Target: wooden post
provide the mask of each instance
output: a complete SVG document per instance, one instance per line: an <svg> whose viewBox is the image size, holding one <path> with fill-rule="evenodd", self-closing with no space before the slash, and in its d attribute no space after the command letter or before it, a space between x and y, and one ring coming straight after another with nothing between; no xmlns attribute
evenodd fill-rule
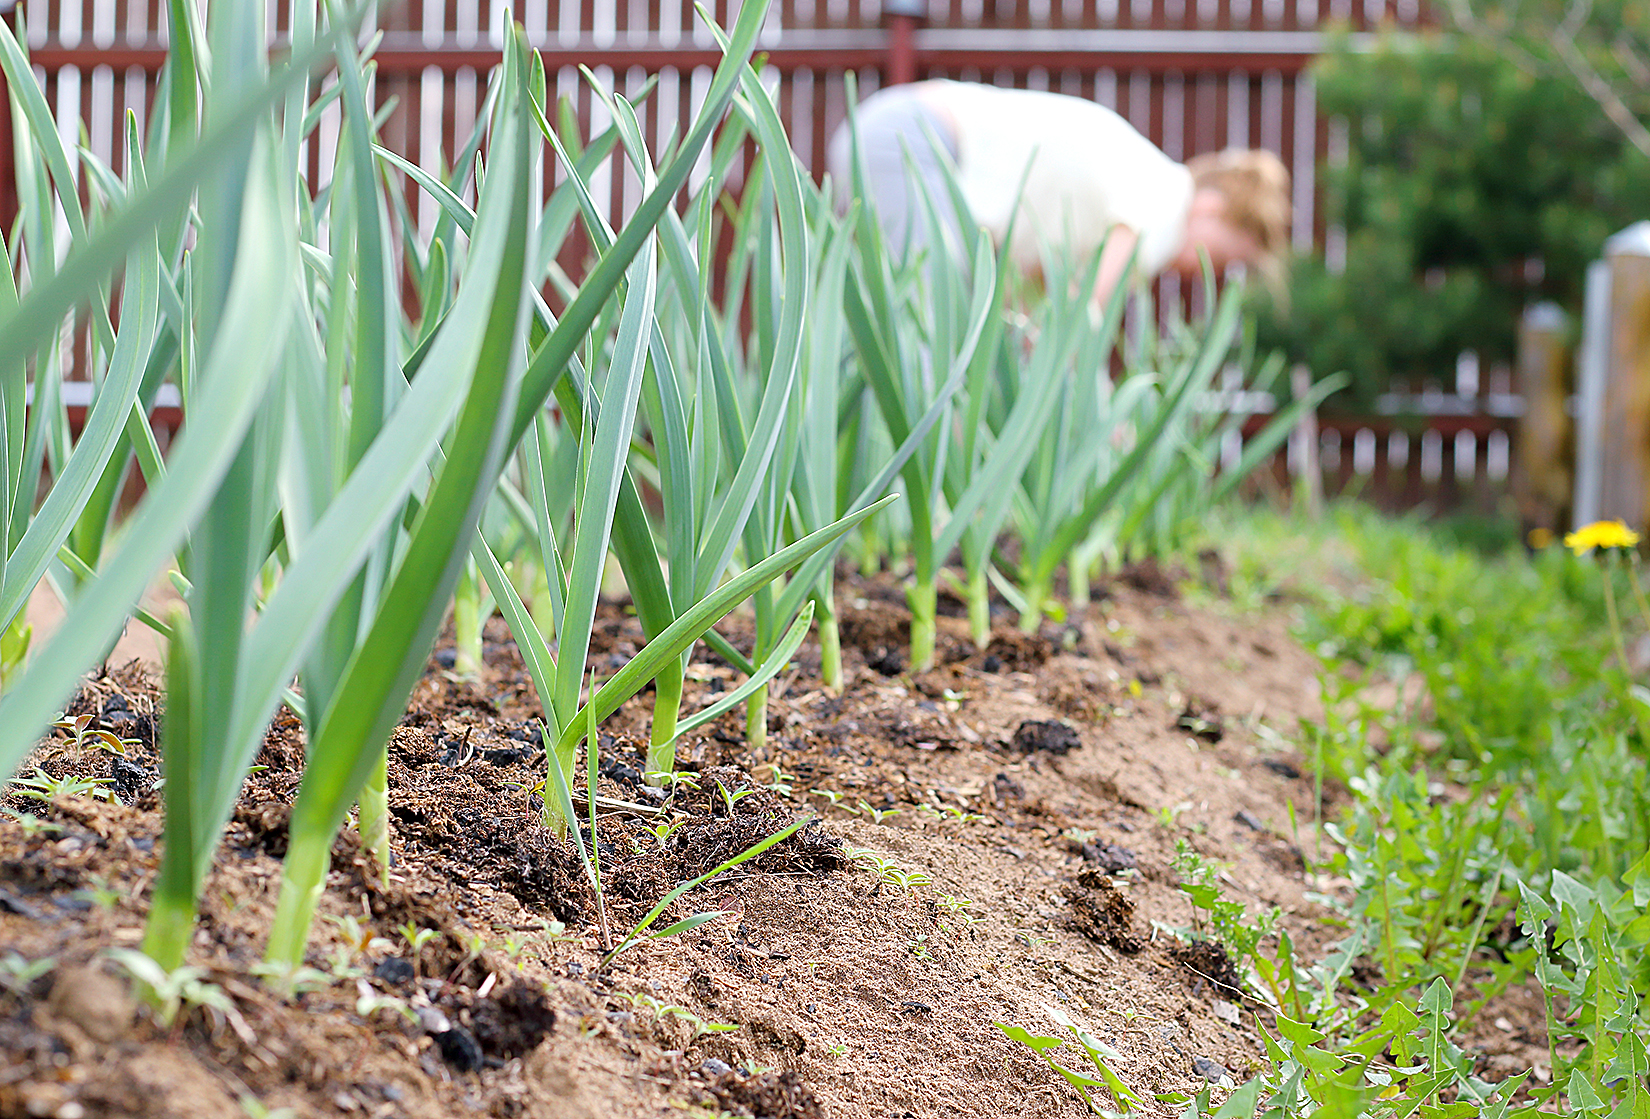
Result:
<svg viewBox="0 0 1650 1119"><path fill-rule="evenodd" d="M1527 309L1520 323L1514 388L1524 401L1525 410L1517 425L1511 485L1524 533L1539 528L1555 534L1564 526L1571 489L1570 468L1570 419L1567 413L1568 319L1560 307L1551 303L1539 303Z"/></svg>
<svg viewBox="0 0 1650 1119"><path fill-rule="evenodd" d="M1600 459L1603 468L1600 480L1598 517L1605 519L1620 518L1635 528L1643 528L1650 513L1650 222L1638 222L1606 242L1605 257L1610 269L1608 368L1600 429Z"/></svg>
<svg viewBox="0 0 1650 1119"><path fill-rule="evenodd" d="M907 84L917 79L915 41L916 26L927 17L927 0L885 0L882 6L882 13L888 32L888 48L885 79L887 85Z"/></svg>

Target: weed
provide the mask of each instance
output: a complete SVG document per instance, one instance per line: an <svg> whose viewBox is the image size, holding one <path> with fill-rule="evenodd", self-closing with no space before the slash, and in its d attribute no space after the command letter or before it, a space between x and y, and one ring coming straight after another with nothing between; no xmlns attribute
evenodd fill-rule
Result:
<svg viewBox="0 0 1650 1119"><path fill-rule="evenodd" d="M901 809L895 808L880 809L872 806L862 799L858 803L858 808L860 812L870 815L875 823L882 824L885 819L900 813Z"/></svg>
<svg viewBox="0 0 1650 1119"><path fill-rule="evenodd" d="M1180 888L1188 897L1193 907L1195 928L1201 932L1204 919L1208 921L1208 930L1236 962L1254 957L1259 944L1276 926L1279 910L1275 908L1265 912L1253 921L1249 921L1246 907L1241 903L1226 899L1216 880L1223 870L1208 862L1184 839L1178 839L1171 867L1181 878Z"/></svg>
<svg viewBox="0 0 1650 1119"><path fill-rule="evenodd" d="M89 884L74 892L73 897L80 900L88 901L104 911L114 910L120 899L119 892L110 887L106 879L100 876L94 875L89 878Z"/></svg>
<svg viewBox="0 0 1650 1119"><path fill-rule="evenodd" d="M9 949L0 959L0 986L18 996L26 994L29 987L35 980L51 971L57 962L51 956L30 960Z"/></svg>
<svg viewBox="0 0 1650 1119"><path fill-rule="evenodd" d="M71 774L59 778L50 775L37 766L33 775L27 778L13 778L9 784L9 790L15 795L45 802L49 802L60 796L86 796L112 803L119 803L109 786L111 782L106 777L84 778Z"/></svg>
<svg viewBox="0 0 1650 1119"><path fill-rule="evenodd" d="M1064 1043L1060 1037L1035 1035L1021 1027L997 1021L993 1022L1006 1036L1025 1045L1074 1088L1095 1114L1107 1115L1115 1113L1102 1107L1093 1094L1097 1089L1109 1092L1117 1111L1127 1112L1148 1107L1145 1099L1128 1086L1111 1066L1126 1060L1116 1050L1075 1024L1063 1011L1048 1005L1044 1010L1077 1041L1094 1070L1094 1075L1075 1071L1056 1061L1051 1054ZM1253 1114L1252 1110L1246 1113L1232 1112L1232 1116Z"/></svg>
<svg viewBox="0 0 1650 1119"><path fill-rule="evenodd" d="M86 713L71 718L66 716L59 719L52 724L53 728L66 731L70 736L70 743L77 751L89 744L121 757L127 756L130 747L141 744L136 739L122 739L110 731L93 728L98 719L95 714Z"/></svg>
<svg viewBox="0 0 1650 1119"><path fill-rule="evenodd" d="M415 960L419 957L424 946L440 934L436 929L416 926L413 922L409 921L396 928L401 937L408 947Z"/></svg>
<svg viewBox="0 0 1650 1119"><path fill-rule="evenodd" d="M708 1021L684 1007L667 1003L646 993L626 994L616 992L614 996L625 1001L634 1007L651 1011L657 1021L662 1021L667 1018L675 1018L689 1026L692 1032L687 1044L691 1045L705 1035L732 1032L741 1028L736 1024Z"/></svg>
<svg viewBox="0 0 1650 1119"><path fill-rule="evenodd" d="M32 839L38 836L56 834L62 831L61 825L48 821L44 821L32 814L19 812L0 805L0 811L20 826L26 839Z"/></svg>
<svg viewBox="0 0 1650 1119"><path fill-rule="evenodd" d="M206 979L208 972L204 969L187 965L168 971L147 955L135 949L116 947L107 950L106 955L124 970L139 986L146 999L154 1009L157 1019L163 1027L171 1027L185 1009L204 1008L227 1014L234 1011L233 1004L224 989Z"/></svg>

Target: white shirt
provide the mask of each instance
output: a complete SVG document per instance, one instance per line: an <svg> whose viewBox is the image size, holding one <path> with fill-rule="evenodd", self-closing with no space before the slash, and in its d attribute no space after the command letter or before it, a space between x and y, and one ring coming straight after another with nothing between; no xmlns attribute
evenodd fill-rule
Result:
<svg viewBox="0 0 1650 1119"><path fill-rule="evenodd" d="M1017 198L1021 203L1009 255L1024 270L1040 268L1043 241L1083 259L1096 250L1113 225L1126 226L1139 238L1138 270L1148 277L1162 270L1180 250L1194 189L1190 172L1159 150L1113 110L1081 98L1040 91L1010 89L950 81L926 82L924 98L947 112L956 127L959 185L975 216L1000 245L1007 234Z"/></svg>

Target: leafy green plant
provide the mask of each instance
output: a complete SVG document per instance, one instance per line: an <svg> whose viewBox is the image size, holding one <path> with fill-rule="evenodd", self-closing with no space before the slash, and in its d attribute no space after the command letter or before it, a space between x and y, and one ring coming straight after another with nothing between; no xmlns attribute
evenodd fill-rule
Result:
<svg viewBox="0 0 1650 1119"><path fill-rule="evenodd" d="M1061 1037L1033 1034L1022 1027L997 1021L992 1023L1009 1038L1028 1047L1077 1092L1093 1113L1103 1115L1143 1110L1148 1107L1147 1101L1126 1084L1112 1066L1125 1060L1116 1050L1080 1027L1064 1012L1053 1006L1045 1006L1043 1010L1076 1040L1094 1071L1093 1075L1075 1070L1058 1062L1051 1054L1065 1042ZM1096 1090L1106 1090L1115 1106L1115 1110L1104 1108L1093 1095ZM1233 1111L1230 1115L1250 1114Z"/></svg>
<svg viewBox="0 0 1650 1119"><path fill-rule="evenodd" d="M1197 923L1196 932L1203 933L1201 921L1208 920L1207 932L1236 960L1246 960L1255 955L1261 941L1274 930L1280 911L1276 907L1251 920L1243 903L1227 899L1217 881L1222 869L1208 862L1183 838L1176 840L1176 853L1170 866L1181 879L1179 887L1192 904Z"/></svg>
<svg viewBox="0 0 1650 1119"><path fill-rule="evenodd" d="M206 969L190 966L183 966L168 970L142 951L126 948L112 948L105 953L134 980L155 1011L159 1023L164 1027L171 1027L181 1013L198 1008L210 1009L222 1013L234 1012L234 1004L222 987L208 981Z"/></svg>
<svg viewBox="0 0 1650 1119"><path fill-rule="evenodd" d="M614 958L643 941L679 935L722 916L720 911L702 912L674 922L660 929L653 929L653 925L677 899L731 869L754 859L773 846L792 836L812 821L813 817L802 817L709 871L679 885L666 894L620 942L603 956L601 966L605 968Z"/></svg>
<svg viewBox="0 0 1650 1119"><path fill-rule="evenodd" d="M14 795L45 802L49 802L59 796L87 796L108 801L115 800L108 778L92 777L82 777L73 773L56 778L37 766L32 777L14 778L5 787Z"/></svg>
<svg viewBox="0 0 1650 1119"><path fill-rule="evenodd" d="M687 1025L692 1031L687 1044L691 1045L703 1036L737 1031L740 1027L736 1024L709 1021L683 1007L668 1003L645 993L639 992L634 994L616 993L616 997L639 1009L645 1009L651 1012L657 1020L662 1021L667 1018L675 1018Z"/></svg>
<svg viewBox="0 0 1650 1119"><path fill-rule="evenodd" d="M57 965L54 957L42 957L31 960L12 950L8 950L0 959L0 986L18 996L24 995L35 980L48 973Z"/></svg>

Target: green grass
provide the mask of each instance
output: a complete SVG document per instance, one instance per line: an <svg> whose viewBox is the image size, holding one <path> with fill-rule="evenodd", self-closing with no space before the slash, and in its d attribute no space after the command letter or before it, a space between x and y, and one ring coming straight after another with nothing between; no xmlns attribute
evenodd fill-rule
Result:
<svg viewBox="0 0 1650 1119"><path fill-rule="evenodd" d="M1321 961L1296 960L1290 938L1223 937L1247 962L1266 1006L1257 1019L1268 1035L1269 1069L1223 1102L1203 1096L1188 1103L1189 1114L1496 1115L1551 1113L1634 1116L1650 1114L1650 1023L1639 993L1650 986L1650 787L1638 706L1642 691L1614 656L1602 581L1615 578L1618 602L1632 601L1622 565L1553 548L1531 555L1492 525L1382 518L1365 508L1339 505L1317 523L1266 512L1224 515L1216 527L1233 567L1234 596L1241 605L1284 599L1296 605L1299 635L1323 661L1325 714L1304 728L1302 748L1322 780L1344 783L1350 803L1321 821L1324 840L1307 853L1315 872L1351 881L1355 897L1340 916L1347 934ZM1544 1006L1550 1076L1486 1085L1456 1040L1500 993L1516 986L1540 990ZM1349 981L1361 961L1381 976L1373 988ZM1218 917L1222 899L1205 888L1196 903ZM1400 681L1409 702L1390 701Z"/></svg>

